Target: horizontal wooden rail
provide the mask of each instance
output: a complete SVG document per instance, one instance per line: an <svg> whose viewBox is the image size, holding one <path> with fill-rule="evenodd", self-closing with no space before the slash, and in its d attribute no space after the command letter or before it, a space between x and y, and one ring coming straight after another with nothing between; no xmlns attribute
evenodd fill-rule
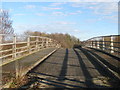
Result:
<svg viewBox="0 0 120 90"><path fill-rule="evenodd" d="M120 51L120 35L111 35L109 36L104 36L96 37L89 39L85 41L83 41L83 45L86 47L97 48L95 49L100 49L107 52L117 56L120 57L119 55Z"/></svg>
<svg viewBox="0 0 120 90"><path fill-rule="evenodd" d="M4 60L5 59L14 59L18 58L23 55L26 54L32 53L33 52L41 50L39 49L54 47L60 47L60 44L56 43L58 42L52 39L47 37L35 36L20 36L5 34L0 34L0 59ZM8 36L12 38L12 40L7 39Z"/></svg>

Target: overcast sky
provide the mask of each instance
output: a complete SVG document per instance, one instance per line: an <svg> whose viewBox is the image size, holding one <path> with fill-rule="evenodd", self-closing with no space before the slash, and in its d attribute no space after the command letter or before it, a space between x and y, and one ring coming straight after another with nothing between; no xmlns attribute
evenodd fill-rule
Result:
<svg viewBox="0 0 120 90"><path fill-rule="evenodd" d="M118 3L116 2L2 2L2 9L5 9L9 11L10 16L13 21L13 28L14 28L16 33L22 33L27 30L39 31L49 33L68 33L77 37L81 39L81 40L85 40L90 38L92 37L104 35L118 34Z"/></svg>

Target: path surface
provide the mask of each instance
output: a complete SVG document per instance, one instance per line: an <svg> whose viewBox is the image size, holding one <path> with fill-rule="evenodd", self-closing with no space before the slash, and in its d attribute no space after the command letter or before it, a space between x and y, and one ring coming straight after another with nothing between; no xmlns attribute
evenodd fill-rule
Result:
<svg viewBox="0 0 120 90"><path fill-rule="evenodd" d="M2 66L1 69L2 67L2 77L4 80L3 79L3 84L7 82L7 79L12 78L10 77L15 77L15 71L17 67L19 71L27 68L30 66L31 66L39 60L43 58L45 56L57 48L45 48L47 49L40 50L40 51L27 56L19 59L19 60L14 61ZM18 63L16 67L16 61Z"/></svg>
<svg viewBox="0 0 120 90"><path fill-rule="evenodd" d="M61 88L59 87L66 88L92 88L106 88L115 86L113 84L113 83L117 86L118 86L118 82L115 80L117 80L111 72L107 71L107 69L99 63L100 60L103 64L108 66L108 68L109 68L117 73L119 69L118 64L120 64L119 60L114 59L114 58L97 51L90 49L78 48L80 49L74 48L76 49L60 49L51 56L48 58L42 63L37 66L32 70L28 73L28 75L30 78L29 86L31 85L32 87L43 88L43 87L48 88L54 87L55 88ZM27 86L27 85L28 84L24 85Z"/></svg>

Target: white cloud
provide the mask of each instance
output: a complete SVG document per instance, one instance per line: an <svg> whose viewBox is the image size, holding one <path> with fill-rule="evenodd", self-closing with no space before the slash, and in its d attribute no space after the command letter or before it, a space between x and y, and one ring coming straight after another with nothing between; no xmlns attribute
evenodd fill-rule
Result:
<svg viewBox="0 0 120 90"><path fill-rule="evenodd" d="M88 9L92 11L97 17L98 15L98 19L93 19L86 21L89 22L94 22L106 19L110 21L110 20L114 22L118 21L117 20L116 21L117 17L112 17L116 15L117 15L118 9L118 3L114 2L98 2L100 3L96 2L92 2L91 4L91 2L87 3L89 2L84 3L78 2L74 2L76 3L72 3L71 6L75 8L79 8ZM74 14L76 13L72 13L70 14Z"/></svg>
<svg viewBox="0 0 120 90"><path fill-rule="evenodd" d="M14 9L11 8L7 9L2 9L1 7L0 12L4 10L11 13L11 11L12 13Z"/></svg>
<svg viewBox="0 0 120 90"><path fill-rule="evenodd" d="M20 14L13 14L16 16L23 16L27 14L18 13Z"/></svg>
<svg viewBox="0 0 120 90"><path fill-rule="evenodd" d="M42 7L43 10L59 10L63 8L60 7L53 7L55 8L51 7Z"/></svg>
<svg viewBox="0 0 120 90"><path fill-rule="evenodd" d="M63 21L58 21L60 22L55 22L56 24L63 25L70 25L77 24L75 22L71 22Z"/></svg>
<svg viewBox="0 0 120 90"><path fill-rule="evenodd" d="M94 7L95 8L91 8L94 10L94 13L99 14L107 15L117 12L118 8L118 7L117 3L103 3L99 5Z"/></svg>
<svg viewBox="0 0 120 90"><path fill-rule="evenodd" d="M28 9L32 9L37 7L34 5L26 5L25 8Z"/></svg>
<svg viewBox="0 0 120 90"><path fill-rule="evenodd" d="M105 20L111 23L118 23L118 15L104 15L106 16L102 16L95 19L96 18L88 19L87 18L86 22L92 24L100 21Z"/></svg>
<svg viewBox="0 0 120 90"><path fill-rule="evenodd" d="M26 31L27 30L38 31L42 32L57 33L68 33L68 32L72 34L78 33L75 29L74 25L72 24L77 24L75 22L63 21L56 21L58 22L54 22L47 24L32 25L27 25L23 24L25 25L20 24L15 26L14 27L16 31L16 33L20 33L19 32L21 33Z"/></svg>
<svg viewBox="0 0 120 90"><path fill-rule="evenodd" d="M72 15L81 14L83 12L79 10L75 12L68 13L68 15Z"/></svg>
<svg viewBox="0 0 120 90"><path fill-rule="evenodd" d="M21 34L27 30L29 29L27 28L31 25L27 25L23 24L25 25L21 24L17 25L19 24L13 26L14 30L15 28L15 33Z"/></svg>
<svg viewBox="0 0 120 90"><path fill-rule="evenodd" d="M112 15L110 16L103 16L102 18L103 20L106 19L110 21L112 23L118 23L118 15Z"/></svg>
<svg viewBox="0 0 120 90"><path fill-rule="evenodd" d="M53 12L52 15L59 16L66 16L68 15L62 12Z"/></svg>
<svg viewBox="0 0 120 90"><path fill-rule="evenodd" d="M119 2L119 0L105 0L107 1L103 0L70 0L68 1L75 2Z"/></svg>
<svg viewBox="0 0 120 90"><path fill-rule="evenodd" d="M79 10L78 11L72 12L53 12L52 15L59 16L65 16L72 15L81 14L83 12Z"/></svg>
<svg viewBox="0 0 120 90"><path fill-rule="evenodd" d="M81 31L77 29L75 29L74 32L78 32L77 33Z"/></svg>
<svg viewBox="0 0 120 90"><path fill-rule="evenodd" d="M1 0L4 2L118 2L120 0Z"/></svg>
<svg viewBox="0 0 120 90"><path fill-rule="evenodd" d="M41 16L45 16L45 14L43 13L37 13L34 15Z"/></svg>
<svg viewBox="0 0 120 90"><path fill-rule="evenodd" d="M87 3L89 2L84 3L76 2L77 3L72 3L71 5L72 7L81 8L89 9L94 10L92 11L96 14L107 15L112 13L117 12L118 8L118 3L112 2L106 2L108 3L104 2L102 2L96 3L98 2L94 3Z"/></svg>
<svg viewBox="0 0 120 90"><path fill-rule="evenodd" d="M8 11L11 12L13 12L15 10L11 8L10 7Z"/></svg>
<svg viewBox="0 0 120 90"><path fill-rule="evenodd" d="M56 2L54 3L53 3L49 6L59 6L67 3L65 2Z"/></svg>

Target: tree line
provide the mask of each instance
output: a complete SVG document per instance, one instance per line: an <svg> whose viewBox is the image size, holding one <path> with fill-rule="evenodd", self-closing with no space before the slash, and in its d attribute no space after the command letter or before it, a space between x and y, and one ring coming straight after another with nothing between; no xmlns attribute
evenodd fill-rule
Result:
<svg viewBox="0 0 120 90"><path fill-rule="evenodd" d="M66 33L67 34L59 33L52 33L50 34L42 32L36 31L32 32L34 31L27 31L23 33L25 34L23 35L28 35L37 36L41 36L50 38L55 40L62 45L61 46L61 47L66 48L71 48L76 44L80 44L80 40L74 36L71 35Z"/></svg>

